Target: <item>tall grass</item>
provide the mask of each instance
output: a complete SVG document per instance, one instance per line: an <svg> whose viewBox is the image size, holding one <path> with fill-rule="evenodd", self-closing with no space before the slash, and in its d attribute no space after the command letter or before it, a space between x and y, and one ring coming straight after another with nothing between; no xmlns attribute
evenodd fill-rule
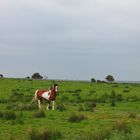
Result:
<svg viewBox="0 0 140 140"><path fill-rule="evenodd" d="M68 119L69 122L74 123L81 122L83 120L87 119L87 117L85 115L81 114L72 113Z"/></svg>
<svg viewBox="0 0 140 140"><path fill-rule="evenodd" d="M2 118L8 120L15 120L16 118L17 117L15 112L14 111L10 111L6 110L8 111L1 111L0 114L0 118Z"/></svg>
<svg viewBox="0 0 140 140"><path fill-rule="evenodd" d="M36 130L32 128L31 127L28 131L28 136L29 140L57 140L62 138L62 135L60 131L48 129L49 128L41 130L36 129Z"/></svg>

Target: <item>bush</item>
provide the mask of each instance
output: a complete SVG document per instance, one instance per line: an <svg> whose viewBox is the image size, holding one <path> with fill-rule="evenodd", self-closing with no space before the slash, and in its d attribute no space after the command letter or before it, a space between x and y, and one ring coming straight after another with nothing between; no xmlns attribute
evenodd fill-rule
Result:
<svg viewBox="0 0 140 140"><path fill-rule="evenodd" d="M77 89L76 88L75 93L79 93L83 91L81 89Z"/></svg>
<svg viewBox="0 0 140 140"><path fill-rule="evenodd" d="M19 103L9 103L6 107L9 111L10 109L13 110L21 110L19 111L24 110L34 110L38 109L38 108L37 104L27 104L23 103L25 104Z"/></svg>
<svg viewBox="0 0 140 140"><path fill-rule="evenodd" d="M136 96L129 96L131 97L127 97L126 100L126 101L137 102L135 101L140 101L140 98Z"/></svg>
<svg viewBox="0 0 140 140"><path fill-rule="evenodd" d="M85 105L85 111L92 111L90 112L94 111L95 106L96 108L96 103L94 102L87 102Z"/></svg>
<svg viewBox="0 0 140 140"><path fill-rule="evenodd" d="M34 110L38 109L38 108L37 104L19 104L18 109L23 110Z"/></svg>
<svg viewBox="0 0 140 140"><path fill-rule="evenodd" d="M28 134L29 140L39 140L40 138L39 132L35 131L35 130L31 128L28 130Z"/></svg>
<svg viewBox="0 0 140 140"><path fill-rule="evenodd" d="M63 102L67 102L69 99L69 97L65 95L63 95L60 100Z"/></svg>
<svg viewBox="0 0 140 140"><path fill-rule="evenodd" d="M79 114L72 113L68 120L70 122L74 123L79 122L83 120L87 119L84 115L80 114L82 115L77 115Z"/></svg>
<svg viewBox="0 0 140 140"><path fill-rule="evenodd" d="M123 92L129 92L129 90L125 89L124 88Z"/></svg>
<svg viewBox="0 0 140 140"><path fill-rule="evenodd" d="M4 115L4 118L8 120L14 119L12 120L16 119L16 115L15 112L11 111L6 111Z"/></svg>
<svg viewBox="0 0 140 140"><path fill-rule="evenodd" d="M16 113L12 111L3 111L5 112L0 112L0 118L3 118L7 120L15 120L16 118Z"/></svg>
<svg viewBox="0 0 140 140"><path fill-rule="evenodd" d="M107 139L111 140L108 138L110 137L111 129L108 128L104 129L100 128L102 129L94 130L92 133L86 134L79 135L81 136L77 139L80 140L109 140Z"/></svg>
<svg viewBox="0 0 140 140"><path fill-rule="evenodd" d="M110 98L113 99L116 97L116 93L113 89L111 92Z"/></svg>
<svg viewBox="0 0 140 140"><path fill-rule="evenodd" d="M84 107L82 105L80 106L79 107L78 111L84 111Z"/></svg>
<svg viewBox="0 0 140 140"><path fill-rule="evenodd" d="M112 87L116 87L115 88L120 86L117 84L113 84Z"/></svg>
<svg viewBox="0 0 140 140"><path fill-rule="evenodd" d="M19 93L19 90L13 90L13 91L10 96L9 99L10 103L11 102L23 101L24 99L24 94L23 93Z"/></svg>
<svg viewBox="0 0 140 140"><path fill-rule="evenodd" d="M36 112L32 115L37 118L41 118L46 116L44 112L45 111L40 110Z"/></svg>
<svg viewBox="0 0 140 140"><path fill-rule="evenodd" d="M89 95L92 95L97 92L94 90L90 90L89 93Z"/></svg>
<svg viewBox="0 0 140 140"><path fill-rule="evenodd" d="M115 107L116 106L116 102L115 99L112 99L111 104L112 107Z"/></svg>
<svg viewBox="0 0 140 140"><path fill-rule="evenodd" d="M118 94L116 97L117 102L118 101L120 101L124 100L122 94Z"/></svg>
<svg viewBox="0 0 140 140"><path fill-rule="evenodd" d="M41 134L41 139L44 140L57 140L57 139L62 137L62 135L59 131L55 131L47 129L45 129Z"/></svg>
<svg viewBox="0 0 140 140"><path fill-rule="evenodd" d="M62 137L62 136L61 132L55 130L45 129L40 131L39 129L38 131L31 128L30 128L28 132L28 134L29 140L56 140Z"/></svg>
<svg viewBox="0 0 140 140"><path fill-rule="evenodd" d="M113 128L115 129L113 130L121 131L125 133L130 133L131 131L131 129L128 125L125 120L120 120L116 121Z"/></svg>
<svg viewBox="0 0 140 140"><path fill-rule="evenodd" d="M129 112L128 117L132 119L135 119L136 117L136 113L132 112Z"/></svg>
<svg viewBox="0 0 140 140"><path fill-rule="evenodd" d="M56 109L60 111L62 111L66 110L66 109L63 103L58 103Z"/></svg>

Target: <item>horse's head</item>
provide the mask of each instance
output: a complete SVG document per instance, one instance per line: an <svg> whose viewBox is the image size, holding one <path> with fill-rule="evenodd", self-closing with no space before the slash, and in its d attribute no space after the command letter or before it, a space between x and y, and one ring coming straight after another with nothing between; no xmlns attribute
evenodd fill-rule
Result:
<svg viewBox="0 0 140 140"><path fill-rule="evenodd" d="M58 84L54 84L54 89L56 93L58 90Z"/></svg>

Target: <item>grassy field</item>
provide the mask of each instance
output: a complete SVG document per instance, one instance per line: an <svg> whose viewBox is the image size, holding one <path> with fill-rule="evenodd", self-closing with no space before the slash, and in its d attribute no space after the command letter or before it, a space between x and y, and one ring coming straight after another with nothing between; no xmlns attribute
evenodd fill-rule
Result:
<svg viewBox="0 0 140 140"><path fill-rule="evenodd" d="M79 82L77 81L60 81L42 80L20 79L15 79L1 78L0 81L0 140L67 140L140 140L140 84L133 84L101 83ZM59 86L59 91L58 95L56 99L55 110L46 110L46 102L43 102L43 109L39 110L37 107L37 102L30 104L33 97L36 89L44 89L51 88L49 87L56 82Z"/></svg>

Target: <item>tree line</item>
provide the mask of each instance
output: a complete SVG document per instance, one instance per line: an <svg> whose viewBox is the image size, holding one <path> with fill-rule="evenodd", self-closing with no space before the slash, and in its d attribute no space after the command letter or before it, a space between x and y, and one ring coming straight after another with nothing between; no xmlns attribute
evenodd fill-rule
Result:
<svg viewBox="0 0 140 140"><path fill-rule="evenodd" d="M106 81L96 80L95 78L91 78L91 83L97 83L95 82L99 83L103 83L107 81L108 82L112 82L111 83L115 81L114 77L111 75L109 75L105 77L105 79Z"/></svg>

